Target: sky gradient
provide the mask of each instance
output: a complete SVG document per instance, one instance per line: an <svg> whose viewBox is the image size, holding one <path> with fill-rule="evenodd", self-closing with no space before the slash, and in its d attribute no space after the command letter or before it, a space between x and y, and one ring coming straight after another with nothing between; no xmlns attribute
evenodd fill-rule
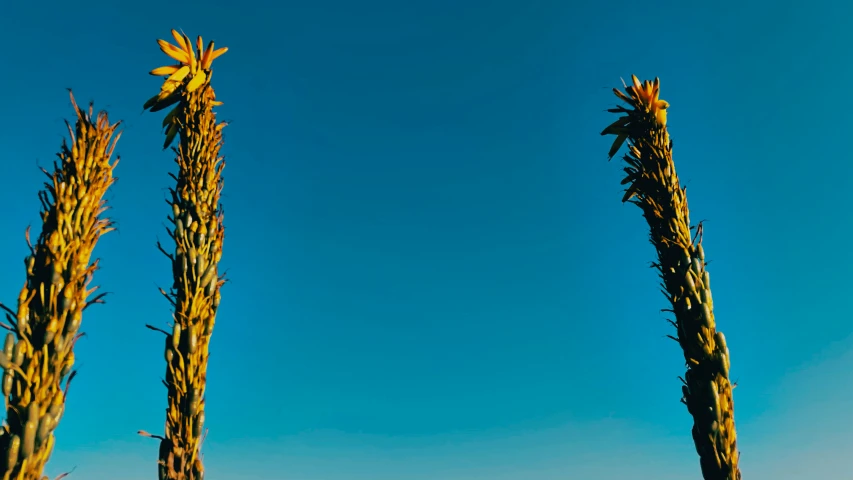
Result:
<svg viewBox="0 0 853 480"><path fill-rule="evenodd" d="M208 382L206 463L209 480L433 480L680 479L701 477L690 433L692 419L679 401L683 358L665 318L646 227L638 208L621 204L621 165L605 156L613 138L601 138L621 77L661 78L678 172L687 188L693 221L703 220L717 319L730 347L742 472L747 480L846 479L853 477L853 335L845 273L853 261L846 245L853 219L848 207L853 167L847 159L851 98L840 88L850 75L851 8L842 2L764 3L426 1L189 1L172 4L92 2L11 2L0 17L3 106L0 118L0 195L4 229L0 241L0 301L12 304L24 280L25 227L38 221L39 164L49 168L73 114L65 88L124 122L116 184L107 195L119 230L103 237L96 251L103 264L94 281L111 293L107 304L86 310L76 354L79 370L47 472L51 477L76 467L71 480L150 479L156 475L157 441L136 436L137 429L162 433L166 400L162 338L143 324L166 325L171 311L156 287L170 285L170 266L154 245L164 234L173 154L162 151L161 113L140 113L161 82L146 72L169 62L154 42L177 27L231 49L215 62L213 79L225 128L225 287L212 342Z"/></svg>

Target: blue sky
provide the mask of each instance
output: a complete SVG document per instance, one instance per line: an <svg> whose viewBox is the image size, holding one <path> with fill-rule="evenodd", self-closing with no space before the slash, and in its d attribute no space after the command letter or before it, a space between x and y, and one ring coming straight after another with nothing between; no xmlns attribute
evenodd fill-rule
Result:
<svg viewBox="0 0 853 480"><path fill-rule="evenodd" d="M169 285L170 268L154 244L164 233L172 155L161 150L161 114L142 113L142 103L160 88L148 70L168 63L154 41L177 27L231 49L213 64L221 118L232 123L225 131L226 285L212 345L208 392L206 460L208 479L340 480L683 479L701 475L690 435L691 418L679 401L683 360L663 314L646 227L638 209L621 203L620 164L605 160L611 140L600 136L621 77L661 78L676 161L695 221L707 219L705 240L718 320L730 346L743 474L750 480L851 477L853 341L845 270L851 267L849 193L853 169L846 159L852 99L842 89L853 68L845 59L853 39L844 2L777 3L420 1L184 2L172 4L93 2L11 2L0 19L4 115L0 115L0 194L4 231L0 238L0 301L13 302L23 282L24 228L37 222L40 165L50 166L72 113L65 88L124 122L116 184L108 195L119 230L103 238L96 251L103 263L95 281L112 294L107 304L87 311L77 352L79 370L48 471L52 476L76 466L73 479L152 479L157 442L134 435L140 429L161 433L164 417L162 338L143 324L165 325L171 314L156 287Z"/></svg>

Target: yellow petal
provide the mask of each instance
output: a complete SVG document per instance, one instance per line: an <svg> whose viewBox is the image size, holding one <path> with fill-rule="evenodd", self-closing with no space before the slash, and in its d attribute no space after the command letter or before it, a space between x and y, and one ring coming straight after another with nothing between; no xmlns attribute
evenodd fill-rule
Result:
<svg viewBox="0 0 853 480"><path fill-rule="evenodd" d="M206 79L206 75L203 70L199 70L188 83L186 89L187 92L193 92L204 83Z"/></svg>
<svg viewBox="0 0 853 480"><path fill-rule="evenodd" d="M172 58L184 64L189 64L189 59L186 52L171 44L164 40L158 39L157 41L160 46L161 50L166 54Z"/></svg>
<svg viewBox="0 0 853 480"><path fill-rule="evenodd" d="M200 62L202 70L207 70L210 66L210 62L207 60L210 56L213 50L214 42L210 41L207 47L204 51L200 58Z"/></svg>
<svg viewBox="0 0 853 480"><path fill-rule="evenodd" d="M182 32L182 36L184 40L185 50L187 51L191 51L192 49L192 43L188 36Z"/></svg>
<svg viewBox="0 0 853 480"><path fill-rule="evenodd" d="M210 69L211 62L228 51L227 46L211 51L210 55L206 55L205 65L202 67L206 70ZM211 44L212 46L212 41Z"/></svg>
<svg viewBox="0 0 853 480"><path fill-rule="evenodd" d="M178 64L176 65L171 65L159 67L149 72L152 75L157 76L161 76L170 75L174 73L180 69L182 65Z"/></svg>
<svg viewBox="0 0 853 480"><path fill-rule="evenodd" d="M632 78L633 84L636 90L638 90L642 89L642 85L640 81L637 76L632 74Z"/></svg>
<svg viewBox="0 0 853 480"><path fill-rule="evenodd" d="M188 55L190 60L189 64L193 72L196 72L198 68L198 62L194 51L193 51L191 47L188 51Z"/></svg>
<svg viewBox="0 0 853 480"><path fill-rule="evenodd" d="M180 82L174 82L167 79L163 84L161 87L161 93L164 92L168 94L177 90L178 86L180 86Z"/></svg>
<svg viewBox="0 0 853 480"><path fill-rule="evenodd" d="M172 74L167 80L175 82L182 82L186 76L190 73L190 66L184 65L179 69Z"/></svg>
<svg viewBox="0 0 853 480"><path fill-rule="evenodd" d="M661 109L656 112L655 116L657 124L661 127L665 127L667 122L667 112L665 109Z"/></svg>
<svg viewBox="0 0 853 480"><path fill-rule="evenodd" d="M189 49L189 44L179 32L172 28L171 33L176 41L178 46L183 50L185 50L185 51Z"/></svg>
<svg viewBox="0 0 853 480"><path fill-rule="evenodd" d="M174 94L175 90L161 90L161 91L157 97L157 102L160 102L164 100L168 97Z"/></svg>

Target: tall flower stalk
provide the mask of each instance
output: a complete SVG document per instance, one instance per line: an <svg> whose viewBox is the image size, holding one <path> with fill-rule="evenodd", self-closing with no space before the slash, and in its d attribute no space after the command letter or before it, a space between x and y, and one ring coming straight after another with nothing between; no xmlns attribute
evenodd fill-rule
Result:
<svg viewBox="0 0 853 480"><path fill-rule="evenodd" d="M71 94L71 101L77 116L75 127L66 122L71 140L70 145L64 140L52 173L42 169L49 179L40 194L42 230L34 246L30 243L29 229L26 236L31 252L25 259L26 281L19 295L16 312L3 305L9 325L0 361L3 368L2 388L7 418L0 432L0 474L3 480L40 480L55 443L54 432L63 414L69 387L74 375L74 345L83 334L79 332L84 308L100 302L104 294L88 298L98 287L88 288L99 261L89 262L99 237L113 229L111 221L102 216L107 209L103 197L114 181L113 170L119 160L109 163L120 134L115 135L118 124L110 124L106 112L101 112L93 119L93 106L86 113L80 109Z"/></svg>
<svg viewBox="0 0 853 480"><path fill-rule="evenodd" d="M603 131L601 135L617 135L608 155L612 158L627 139L630 151L622 158L627 164L622 184L628 186L622 200L639 205L650 228L650 240L657 252L658 261L654 266L659 270L664 294L671 303L677 337L670 336L682 347L687 368L682 387L682 400L694 420L692 434L705 480L740 480L732 391L729 375L730 358L724 335L716 329L709 279L702 242L702 223L695 227L696 233L692 236L685 188L681 188L672 158L672 145L666 125L667 102L659 98L660 80L641 82L633 75L633 85L625 87L626 93L614 88L615 95L628 104L628 108L619 106L608 111L622 115Z"/></svg>
<svg viewBox="0 0 853 480"><path fill-rule="evenodd" d="M212 60L226 52L227 48L214 49L214 43L210 42L205 50L201 36L196 39L197 54L187 35L171 30L177 46L158 39L161 50L179 63L154 69L152 75L167 77L159 93L146 102L145 108L155 112L175 105L162 122L166 132L165 149L177 138L178 144L174 149L178 170L175 187L170 189L172 215L168 218L173 227L168 232L174 243L173 253L167 252L158 242L158 248L172 261L173 285L170 291L160 290L174 308L173 325L170 333L148 325L166 334L165 357L167 365L165 383L168 390L168 402L164 437L142 433L160 439L158 470L160 480L202 480L204 473L201 450L203 432L208 348L220 299L220 289L224 281L218 274L218 264L221 258L224 233L222 209L219 204L224 163L220 153L224 123L217 122L213 107L220 105L210 84Z"/></svg>

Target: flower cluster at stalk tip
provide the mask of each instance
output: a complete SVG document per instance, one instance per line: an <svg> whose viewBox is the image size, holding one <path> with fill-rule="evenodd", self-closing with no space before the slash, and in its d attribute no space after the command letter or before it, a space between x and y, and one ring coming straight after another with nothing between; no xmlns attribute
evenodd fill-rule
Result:
<svg viewBox="0 0 853 480"><path fill-rule="evenodd" d="M156 68L149 73L155 76L166 76L159 93L150 98L144 105L144 109L156 112L180 102L193 93L206 90L202 87L208 86L212 75L211 65L214 60L229 50L226 46L215 50L213 40L204 49L202 37L198 35L196 43L197 53L188 36L172 28L171 32L178 46L161 39L157 40L162 52L179 63ZM180 103L168 113L161 124L166 131L165 149L172 142L181 127L177 121L178 113L181 107ZM214 106L218 106L223 103L215 100L210 103ZM211 88L208 94L215 98Z"/></svg>
<svg viewBox="0 0 853 480"><path fill-rule="evenodd" d="M660 88L660 81L657 77L653 82L648 80L641 82L636 76L632 75L633 85L628 86L623 83L628 95L616 88L612 89L616 96L629 104L633 109L628 109L621 106L608 110L608 112L625 114L604 129L601 135L615 134L617 137L608 153L611 159L621 147L625 140L632 136L631 131L633 127L639 124L645 125L649 123L638 121L647 116L654 120L653 124L660 129L665 129L667 120L667 109L670 103L659 98Z"/></svg>

